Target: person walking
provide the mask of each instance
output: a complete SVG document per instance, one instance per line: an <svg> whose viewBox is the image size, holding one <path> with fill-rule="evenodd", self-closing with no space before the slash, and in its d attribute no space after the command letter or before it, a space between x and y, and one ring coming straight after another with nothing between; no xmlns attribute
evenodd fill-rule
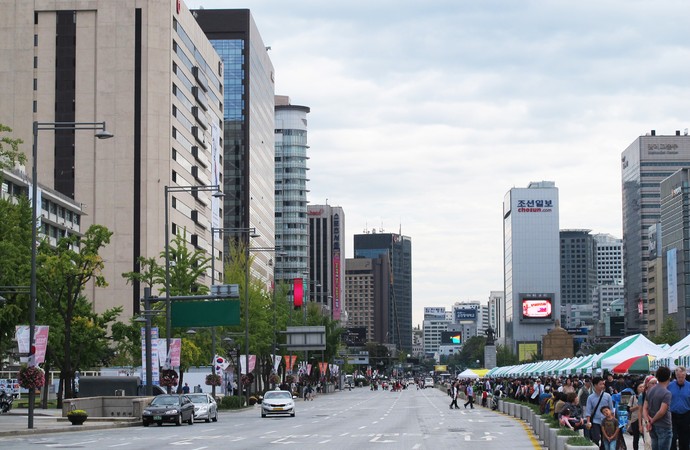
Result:
<svg viewBox="0 0 690 450"><path fill-rule="evenodd" d="M672 420L672 428L673 434L671 448L679 450L690 450L690 383L686 379L686 368L682 366L677 366L675 370L675 379L669 383L668 389L671 393L671 401L670 408Z"/></svg>
<svg viewBox="0 0 690 450"><path fill-rule="evenodd" d="M457 402L458 397L459 393L459 382L457 381L451 385L450 390L450 395L452 400L450 404L450 409L459 409Z"/></svg>
<svg viewBox="0 0 690 450"><path fill-rule="evenodd" d="M639 396L644 392L644 386L643 382L638 382L634 387L635 395L631 395L628 404L629 421L627 428L632 436L633 438L633 450L639 450L639 442L641 435L640 429L641 405L639 402Z"/></svg>
<svg viewBox="0 0 690 450"><path fill-rule="evenodd" d="M652 446L652 450L670 450L673 434L670 408L671 398L671 393L667 388L670 382L671 370L665 366L660 366L656 372L657 386L650 390L646 395L643 407L643 413L648 420L647 428L650 434Z"/></svg>
<svg viewBox="0 0 690 450"><path fill-rule="evenodd" d="M469 382L466 389L467 401L464 405L465 410L466 409L468 404L470 405L471 409L474 409L474 392L473 387L471 382Z"/></svg>
<svg viewBox="0 0 690 450"><path fill-rule="evenodd" d="M589 376L585 376L584 380L583 385L579 390L577 394L579 399L579 404L584 414L586 411L586 406L588 398L594 391L591 378ZM590 439L590 428L585 427L583 431L584 437Z"/></svg>
<svg viewBox="0 0 690 450"><path fill-rule="evenodd" d="M589 439L593 441L597 446L601 446L602 439L601 428L602 421L604 417L601 412L601 408L607 405L612 411L614 407L611 395L605 391L605 380L598 376L592 378L592 383L595 391L588 397L585 410L586 422L586 427L589 431Z"/></svg>

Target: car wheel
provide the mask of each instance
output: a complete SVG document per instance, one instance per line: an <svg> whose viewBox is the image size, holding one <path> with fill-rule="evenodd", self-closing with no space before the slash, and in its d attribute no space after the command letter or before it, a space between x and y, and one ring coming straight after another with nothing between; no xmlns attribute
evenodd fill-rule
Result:
<svg viewBox="0 0 690 450"><path fill-rule="evenodd" d="M161 427L162 426L162 422L157 422L157 426Z"/></svg>
<svg viewBox="0 0 690 450"><path fill-rule="evenodd" d="M143 426L145 427L149 427L150 423L151 422L143 421Z"/></svg>
<svg viewBox="0 0 690 450"><path fill-rule="evenodd" d="M217 422L218 420L218 414L216 410L214 417L212 419L213 422Z"/></svg>
<svg viewBox="0 0 690 450"><path fill-rule="evenodd" d="M175 421L175 425L177 426L181 426L182 420L182 415L181 413L176 417Z"/></svg>
<svg viewBox="0 0 690 450"><path fill-rule="evenodd" d="M262 418L266 418L266 414L263 412L262 411L261 416Z"/></svg>
<svg viewBox="0 0 690 450"><path fill-rule="evenodd" d="M186 422L190 425L193 425L194 423L194 414L192 414L194 413L190 414L189 420Z"/></svg>
<svg viewBox="0 0 690 450"><path fill-rule="evenodd" d="M294 418L296 415L294 411L289 415Z"/></svg>

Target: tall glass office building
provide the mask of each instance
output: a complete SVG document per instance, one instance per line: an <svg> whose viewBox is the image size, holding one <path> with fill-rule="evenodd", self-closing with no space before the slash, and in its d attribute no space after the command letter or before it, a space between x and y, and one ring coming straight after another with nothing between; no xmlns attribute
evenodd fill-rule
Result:
<svg viewBox="0 0 690 450"><path fill-rule="evenodd" d="M504 344L517 353L521 361L532 359L532 355L541 353L542 336L555 325L555 320L560 318L560 281L559 218L558 191L553 181L530 182L527 188L513 188L506 194L503 205L504 245L505 328L502 334Z"/></svg>
<svg viewBox="0 0 690 450"><path fill-rule="evenodd" d="M391 276L391 284L388 314L389 314L387 336L384 343L394 344L398 350L408 353L412 352L412 303L411 268L411 241L410 237L392 233L354 234L354 258L369 258L374 259L383 256L387 256L390 262Z"/></svg>
<svg viewBox="0 0 690 450"><path fill-rule="evenodd" d="M275 215L276 231L275 242L284 254L276 259L276 280L290 280L303 277L309 270L308 253L307 180L307 115L310 111L309 107L290 104L290 99L286 96L276 96L275 117L275 191L276 211Z"/></svg>
<svg viewBox="0 0 690 450"><path fill-rule="evenodd" d="M249 9L227 10L201 9L192 11L199 25L221 58L224 68L223 110L224 114L223 171L222 177L224 194L222 227L228 230L254 228L258 237L251 238L250 247L268 249L275 246L274 153L274 70L265 45ZM273 251L258 251L252 254L255 263L252 267L256 274L267 280L273 276L269 262L274 259ZM227 255L229 238L242 237L231 231L226 231L227 239L222 239L222 232L216 236Z"/></svg>
<svg viewBox="0 0 690 450"><path fill-rule="evenodd" d="M660 182L681 168L690 166L690 137L681 135L678 130L674 136L657 136L654 130L649 135L637 137L622 153L621 160L622 182L622 202L624 254L623 260L624 266L623 271L625 290L625 325L626 335L647 331L648 297L648 270L650 255L649 227L660 221Z"/></svg>

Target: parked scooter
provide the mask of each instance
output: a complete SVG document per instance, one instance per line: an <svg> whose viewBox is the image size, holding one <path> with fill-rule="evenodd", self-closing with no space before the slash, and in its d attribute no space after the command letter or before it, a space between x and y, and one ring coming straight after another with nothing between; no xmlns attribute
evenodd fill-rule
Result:
<svg viewBox="0 0 690 450"><path fill-rule="evenodd" d="M0 413L8 413L12 408L14 398L12 394L7 392L3 390L0 390Z"/></svg>

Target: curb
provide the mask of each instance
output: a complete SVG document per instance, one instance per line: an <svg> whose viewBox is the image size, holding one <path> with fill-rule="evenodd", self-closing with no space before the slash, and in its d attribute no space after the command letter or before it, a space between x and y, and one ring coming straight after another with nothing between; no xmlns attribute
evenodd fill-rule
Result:
<svg viewBox="0 0 690 450"><path fill-rule="evenodd" d="M141 421L129 423L111 423L102 425L82 426L70 426L51 428L37 428L20 430L0 431L0 437L15 436L26 435L71 432L89 431L102 430L116 428L121 428L137 426L141 426Z"/></svg>

